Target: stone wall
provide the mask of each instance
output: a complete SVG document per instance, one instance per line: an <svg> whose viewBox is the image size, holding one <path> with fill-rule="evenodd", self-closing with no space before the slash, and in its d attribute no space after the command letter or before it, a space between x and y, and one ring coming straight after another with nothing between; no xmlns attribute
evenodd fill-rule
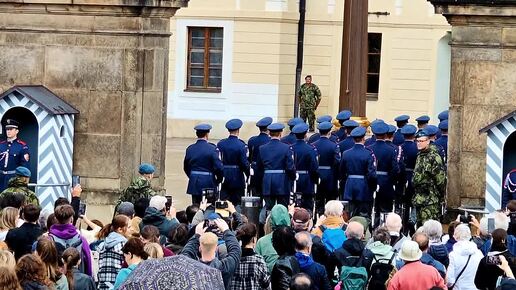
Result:
<svg viewBox="0 0 516 290"><path fill-rule="evenodd" d="M480 129L516 109L516 1L512 0L489 1L491 4L477 5L482 1L468 0L430 0L436 8L436 12L444 15L452 26L452 55L450 91L450 124L448 152L448 205L452 207L463 205L475 205L484 206L484 200L486 184L486 134L479 135Z"/></svg>
<svg viewBox="0 0 516 290"><path fill-rule="evenodd" d="M116 197L114 193L128 185L140 162L152 162L157 168L157 177L154 181L156 186L164 186L164 164L166 133L166 118L169 39L170 35L170 19L180 7L185 7L189 0L67 0L0 0L0 92L18 84L43 84L81 111L75 122L74 156L73 173L81 176L81 181L88 194L88 203L111 203Z"/></svg>

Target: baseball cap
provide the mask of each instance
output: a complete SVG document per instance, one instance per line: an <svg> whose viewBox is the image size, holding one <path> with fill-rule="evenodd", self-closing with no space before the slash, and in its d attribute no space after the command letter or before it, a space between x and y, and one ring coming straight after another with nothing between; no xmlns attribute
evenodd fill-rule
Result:
<svg viewBox="0 0 516 290"><path fill-rule="evenodd" d="M121 202L117 209L118 214L125 215L129 217L133 216L135 214L134 205L130 202Z"/></svg>
<svg viewBox="0 0 516 290"><path fill-rule="evenodd" d="M311 219L311 215L310 214L306 209L302 208L296 208L293 215L292 220L292 224L294 229L305 229L308 225Z"/></svg>
<svg viewBox="0 0 516 290"><path fill-rule="evenodd" d="M167 202L167 198L163 196L154 196L150 199L149 206L150 207L156 208L159 211L163 210L165 207Z"/></svg>

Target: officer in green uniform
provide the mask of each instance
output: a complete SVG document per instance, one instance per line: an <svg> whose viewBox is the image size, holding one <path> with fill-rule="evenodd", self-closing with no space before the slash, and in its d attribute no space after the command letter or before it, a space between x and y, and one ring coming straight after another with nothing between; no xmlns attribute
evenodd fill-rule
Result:
<svg viewBox="0 0 516 290"><path fill-rule="evenodd" d="M25 195L27 204L32 204L39 207L39 201L37 195L31 190L28 187L29 180L31 176L30 170L22 166L20 166L15 169L15 176L10 179L8 183L8 187L0 194L1 199L5 194L10 193L14 194L15 193L20 193Z"/></svg>
<svg viewBox="0 0 516 290"><path fill-rule="evenodd" d="M442 214L442 205L445 201L446 187L446 175L443 160L435 146L430 146L430 140L428 132L424 129L417 132L416 139L418 149L418 153L414 170L412 181L414 189L414 194L412 199L413 205L416 209L417 223L419 226L429 219L439 220Z"/></svg>
<svg viewBox="0 0 516 290"><path fill-rule="evenodd" d="M321 94L320 90L317 85L313 84L311 75L307 75L305 78L305 83L299 88L298 95L300 107L300 117L306 122L308 119L309 130L313 132L314 130L315 112L321 100Z"/></svg>
<svg viewBox="0 0 516 290"><path fill-rule="evenodd" d="M146 198L150 200L151 197L158 194L151 188L151 181L154 175L155 169L153 165L144 163L139 166L138 170L139 176L134 177L129 187L124 190L119 198L117 205L123 202L130 202L134 204L138 199L142 198Z"/></svg>

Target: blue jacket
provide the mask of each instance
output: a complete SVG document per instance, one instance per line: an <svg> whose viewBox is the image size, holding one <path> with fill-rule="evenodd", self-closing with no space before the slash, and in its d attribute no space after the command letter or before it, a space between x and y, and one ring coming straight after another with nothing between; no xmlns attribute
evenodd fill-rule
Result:
<svg viewBox="0 0 516 290"><path fill-rule="evenodd" d="M294 133L289 133L289 134L281 138L281 142L285 143L286 144L291 145L295 143L297 138L296 137Z"/></svg>
<svg viewBox="0 0 516 290"><path fill-rule="evenodd" d="M376 136L374 135L373 134L370 138L366 139L365 144L366 147L368 147L376 142Z"/></svg>
<svg viewBox="0 0 516 290"><path fill-rule="evenodd" d="M436 140L435 143L436 144L440 146L444 149L444 151L446 154L447 156L448 137L448 135L441 135L441 137Z"/></svg>
<svg viewBox="0 0 516 290"><path fill-rule="evenodd" d="M354 145L355 143L353 137L349 136L347 137L341 141L339 143L340 152L342 153L347 150L351 149Z"/></svg>
<svg viewBox="0 0 516 290"><path fill-rule="evenodd" d="M330 282L328 278L327 272L324 266L314 261L310 255L306 255L300 252L296 252L295 256L298 261L300 268L301 272L306 273L311 279L314 285L313 289L318 290L331 290Z"/></svg>
<svg viewBox="0 0 516 290"><path fill-rule="evenodd" d="M222 139L217 145L218 150L219 149L224 167L224 176L223 187L229 189L241 189L245 188L245 179L244 174L249 177L249 162L247 158L247 154L248 152L246 144L236 136L230 136L226 139Z"/></svg>
<svg viewBox="0 0 516 290"><path fill-rule="evenodd" d="M309 137L308 142L308 143L312 144L317 141L321 138L321 134L319 133L315 133ZM332 133L329 138L331 141L338 142L338 137Z"/></svg>
<svg viewBox="0 0 516 290"><path fill-rule="evenodd" d="M401 128L398 128L394 134L393 143L394 144L398 146L401 146L404 142L405 141L404 136L401 132Z"/></svg>
<svg viewBox="0 0 516 290"><path fill-rule="evenodd" d="M402 147L398 145L396 145L391 141L389 140L385 142L392 147L395 151L396 161L398 165L398 174L396 175L395 182L395 190L397 198L401 198L404 192L406 181L406 175L404 161L404 156L403 158L404 153Z"/></svg>
<svg viewBox="0 0 516 290"><path fill-rule="evenodd" d="M508 173L504 180L503 186L502 197L502 204L501 208L504 209L507 205L510 200L512 200L516 199L516 169L513 169L512 171Z"/></svg>
<svg viewBox="0 0 516 290"><path fill-rule="evenodd" d="M345 139L346 137L347 139L347 134L345 128L346 127L340 127L338 130L333 133L338 139L338 143L339 142Z"/></svg>
<svg viewBox="0 0 516 290"><path fill-rule="evenodd" d="M29 167L29 162L30 154L28 145L24 142L18 139L11 141L7 141L5 140L0 142L0 193L7 188L9 179L15 176L15 169L19 166Z"/></svg>
<svg viewBox="0 0 516 290"><path fill-rule="evenodd" d="M197 142L191 145L186 149L186 153L184 161L184 171L189 178L187 190L187 194L196 195L202 195L202 190L206 188L216 188L218 183L222 182L223 172L223 165L220 156L219 151L214 144L210 143L203 139L198 139Z"/></svg>
<svg viewBox="0 0 516 290"><path fill-rule="evenodd" d="M389 201L393 200L395 191L393 187L396 183L397 177L399 173L399 168L397 160L397 155L396 151L393 147L382 140L376 140L375 143L368 147L373 151L377 161L377 171L376 171L379 188L376 198Z"/></svg>
<svg viewBox="0 0 516 290"><path fill-rule="evenodd" d="M134 265L130 265L126 268L121 269L117 275L116 278L114 286L113 290L114 289L115 290L119 289L121 285L125 282L134 269L139 265L137 264L132 264Z"/></svg>
<svg viewBox="0 0 516 290"><path fill-rule="evenodd" d="M303 140L298 140L292 145L292 149L294 153L294 159L296 171L298 175L298 179L296 182L296 191L306 194L315 194L315 185L318 181L318 167L317 152L316 148L312 145Z"/></svg>
<svg viewBox="0 0 516 290"><path fill-rule="evenodd" d="M250 186L256 189L261 189L263 176L258 172L257 165L257 161L259 158L259 147L266 144L270 141L270 137L268 134L261 132L259 135L251 137L248 142L249 158L248 158L254 173L251 177L250 182ZM260 194L261 194L261 190L258 190Z"/></svg>
<svg viewBox="0 0 516 290"><path fill-rule="evenodd" d="M338 170L341 156L340 153L339 145L329 139L330 138L322 137L313 144L317 150L319 157L319 166L318 171L320 179L318 188L318 192L325 193L337 192Z"/></svg>
<svg viewBox="0 0 516 290"><path fill-rule="evenodd" d="M345 183L343 187L343 196L344 200L371 201L373 200L373 191L375 190L377 181L375 159L374 153L370 150L366 148L361 144L355 144L352 148L344 152L342 156L339 171L341 181Z"/></svg>
<svg viewBox="0 0 516 290"><path fill-rule="evenodd" d="M292 149L290 146L277 139L271 139L271 141L264 145L260 146L259 151L259 158L257 162L257 166L258 170L263 176L262 190L264 196L277 195L289 195L291 190L291 181L295 180L296 175Z"/></svg>

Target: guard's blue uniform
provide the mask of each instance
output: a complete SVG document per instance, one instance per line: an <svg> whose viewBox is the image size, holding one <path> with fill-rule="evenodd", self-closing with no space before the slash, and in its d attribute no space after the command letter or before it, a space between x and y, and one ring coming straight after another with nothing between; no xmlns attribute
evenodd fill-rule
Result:
<svg viewBox="0 0 516 290"><path fill-rule="evenodd" d="M436 141L431 141L430 144L436 146L439 154L442 159L444 164L446 165L447 161L447 158L445 149L440 145L435 142Z"/></svg>
<svg viewBox="0 0 516 290"><path fill-rule="evenodd" d="M355 144L352 148L344 152L341 159L339 171L340 179L345 185L340 188L343 188L343 199L350 202L350 215L354 216L358 215L370 218L371 214L373 197L373 193L376 187L377 180L376 171L375 158L373 152L361 144Z"/></svg>
<svg viewBox="0 0 516 290"><path fill-rule="evenodd" d="M295 134L292 133L292 132L287 135L281 138L281 142L282 142L286 144L291 145L295 143L296 142L296 138Z"/></svg>
<svg viewBox="0 0 516 290"><path fill-rule="evenodd" d="M374 135L373 134L370 138L366 139L365 144L363 144L367 147L371 146L372 145L376 142L376 136Z"/></svg>
<svg viewBox="0 0 516 290"><path fill-rule="evenodd" d="M326 203L331 200L336 200L338 196L338 170L340 162L340 152L339 145L332 141L326 137L322 137L313 144L317 150L319 157L319 164L318 171L320 180L317 188L316 201L316 207L319 214L324 213L324 207Z"/></svg>
<svg viewBox="0 0 516 290"><path fill-rule="evenodd" d="M308 142L308 143L312 144L317 141L321 138L321 134L319 133L315 133L309 137ZM338 142L338 137L332 133L329 138L330 140L334 142Z"/></svg>
<svg viewBox="0 0 516 290"><path fill-rule="evenodd" d="M443 150L445 154L446 161L447 159L447 151L448 139L448 135L441 135L435 142L435 144L439 145Z"/></svg>
<svg viewBox="0 0 516 290"><path fill-rule="evenodd" d="M393 203L395 196L394 186L396 182L399 172L399 168L394 148L383 140L379 140L377 139L375 143L369 147L373 152L377 160L377 173L379 189L376 196L375 205L375 225L378 225L380 220L380 213L385 213L392 212L393 208Z"/></svg>
<svg viewBox="0 0 516 290"><path fill-rule="evenodd" d="M280 140L274 138L267 144L260 146L259 151L259 158L257 162L258 171L263 172L263 177L262 190L266 205L267 210L271 210L276 202L288 206L291 189L291 181L295 180L295 168L291 146L281 142Z"/></svg>
<svg viewBox="0 0 516 290"><path fill-rule="evenodd" d="M315 186L317 183L319 177L318 172L318 168L317 151L315 147L303 140L298 139L295 144L292 145L292 149L294 154L294 159L296 171L298 178L296 182L296 193L302 193L301 203L300 206L311 212L313 211L314 203Z"/></svg>
<svg viewBox="0 0 516 290"><path fill-rule="evenodd" d="M262 194L262 184L263 176L258 170L257 165L257 161L259 157L259 147L266 144L270 141L270 136L262 131L259 135L251 137L248 142L249 157L249 161L253 170L254 174L250 177L250 186L254 194L261 196Z"/></svg>
<svg viewBox="0 0 516 290"><path fill-rule="evenodd" d="M15 170L18 166L22 166L28 168L29 164L30 153L28 145L24 141L17 139L10 141L4 141L0 142L0 192L4 190L8 187L8 180L15 176Z"/></svg>
<svg viewBox="0 0 516 290"><path fill-rule="evenodd" d="M343 152L348 150L352 148L355 144L353 137L349 136L348 136L338 144L339 146L340 152L343 153Z"/></svg>
<svg viewBox="0 0 516 290"><path fill-rule="evenodd" d="M395 151L396 159L398 166L398 173L395 180L395 212L400 213L400 210L405 187L405 167L403 157L404 152L401 146L395 145L391 140L385 140L386 144L390 145Z"/></svg>
<svg viewBox="0 0 516 290"><path fill-rule="evenodd" d="M240 140L237 136L231 135L229 137L218 142L217 147L220 151L223 164L224 180L222 184L220 196L221 200L230 200L235 206L240 205L242 196L244 195L245 187L245 176L249 176L249 162L247 158L248 151L247 146L244 141Z"/></svg>
<svg viewBox="0 0 516 290"><path fill-rule="evenodd" d="M186 153L184 161L184 171L189 178L187 190L187 194L192 195L192 201L199 201L198 199L202 194L203 189L217 189L217 184L221 182L223 177L223 165L219 155L220 155L219 151L215 145L203 139L198 139L197 142L191 145L186 149ZM194 200L194 196L196 196L197 200Z"/></svg>
<svg viewBox="0 0 516 290"><path fill-rule="evenodd" d="M394 137L392 143L397 146L401 146L404 142L405 139L404 138L403 134L401 132L401 128L398 128L394 134Z"/></svg>
<svg viewBox="0 0 516 290"><path fill-rule="evenodd" d="M341 127L336 131L332 133L337 137L337 142L340 142L346 139L347 135L345 127Z"/></svg>
<svg viewBox="0 0 516 290"><path fill-rule="evenodd" d="M509 201L516 199L516 169L513 169L513 170L509 172L505 178L503 186L502 199L502 204L501 209L505 209Z"/></svg>

